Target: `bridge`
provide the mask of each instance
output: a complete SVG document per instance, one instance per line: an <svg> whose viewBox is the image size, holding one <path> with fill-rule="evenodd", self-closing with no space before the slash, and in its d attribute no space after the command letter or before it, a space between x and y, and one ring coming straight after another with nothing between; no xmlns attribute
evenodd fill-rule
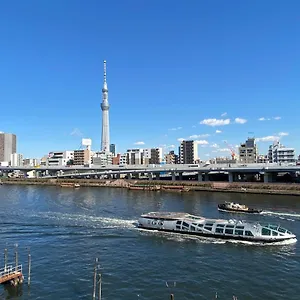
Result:
<svg viewBox="0 0 300 300"><path fill-rule="evenodd" d="M238 180L242 177L253 176L263 176L263 182L270 182L275 181L275 177L279 174L287 173L292 174L297 174L300 170L300 165L276 164L266 163L264 164L195 164L191 165L177 164L155 165L115 165L101 166L93 165L89 167L81 166L52 166L30 167L26 166L22 167L0 167L0 171L4 176L10 173L18 171L26 174L31 171L34 171L35 177L50 178L95 178L99 177L114 178L120 178L126 176L126 178L140 178L141 176L150 180L157 179L164 177L168 177L175 181L178 177L180 181L185 176L196 176L198 181L209 181L209 178L221 174L227 178L230 183Z"/></svg>

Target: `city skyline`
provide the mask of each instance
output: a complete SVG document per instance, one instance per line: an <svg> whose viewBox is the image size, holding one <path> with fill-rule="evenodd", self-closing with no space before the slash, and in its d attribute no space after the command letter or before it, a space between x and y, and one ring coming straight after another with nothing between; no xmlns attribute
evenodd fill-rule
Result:
<svg viewBox="0 0 300 300"><path fill-rule="evenodd" d="M164 9L155 1L150 4L131 1L132 5L121 4L117 7L111 4L100 5L107 13L98 19L100 4L93 0L89 6L81 7L77 1L66 1L59 6L53 3L34 3L30 1L25 4L20 3L16 11L11 3L4 3L3 11L8 12L0 18L0 22L4 37L9 43L0 50L1 57L5 57L0 72L2 108L6 113L2 115L0 131L18 135L18 152L27 157L41 157L50 151L66 149L79 149L81 138L92 138L94 150L100 150L101 118L98 102L101 98L102 76L100 65L104 58L109 61L110 97L111 101L110 116L111 140L121 153L136 147L145 148L162 147L166 150L177 150L181 139L199 140L199 155L201 159L217 156L231 156L225 141L233 147L245 141L251 135L258 139L259 152L266 154L268 146L278 138L286 147L294 147L298 156L300 148L300 130L297 125L297 108L299 93L298 79L299 62L297 50L299 42L294 38L300 27L297 21L297 10L300 6L295 0L284 6L278 1L272 1L272 5L255 1L249 4L236 1L214 4L194 2L189 6L180 3L176 10L172 5ZM152 22L154 12L156 21ZM18 109L11 110L12 105Z"/></svg>

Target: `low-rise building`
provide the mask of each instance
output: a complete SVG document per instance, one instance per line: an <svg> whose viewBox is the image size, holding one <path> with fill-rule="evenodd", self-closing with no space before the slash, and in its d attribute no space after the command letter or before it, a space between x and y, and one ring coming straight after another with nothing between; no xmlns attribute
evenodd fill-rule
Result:
<svg viewBox="0 0 300 300"><path fill-rule="evenodd" d="M23 155L21 154L13 153L12 155L11 153L10 160L10 165L14 167L24 166L23 165Z"/></svg>
<svg viewBox="0 0 300 300"><path fill-rule="evenodd" d="M277 141L270 145L269 147L268 156L269 162L274 163L293 163L296 161L295 156L295 149L293 148L288 148L284 146L278 141Z"/></svg>
<svg viewBox="0 0 300 300"><path fill-rule="evenodd" d="M74 151L52 151L54 152L50 152L47 159L46 166L50 167L53 166L66 166L69 161L73 161L74 159Z"/></svg>
<svg viewBox="0 0 300 300"><path fill-rule="evenodd" d="M176 154L175 153L173 149L172 151L170 151L167 155L166 153L165 158L166 164L178 164L179 162L179 156Z"/></svg>
<svg viewBox="0 0 300 300"><path fill-rule="evenodd" d="M102 152L95 152L92 158L92 164L94 165L105 166L112 165L113 155L112 153L108 152L104 152L100 151Z"/></svg>
<svg viewBox="0 0 300 300"><path fill-rule="evenodd" d="M91 162L91 151L89 149L85 149L83 150L74 150L73 166L74 165L81 165L90 166Z"/></svg>

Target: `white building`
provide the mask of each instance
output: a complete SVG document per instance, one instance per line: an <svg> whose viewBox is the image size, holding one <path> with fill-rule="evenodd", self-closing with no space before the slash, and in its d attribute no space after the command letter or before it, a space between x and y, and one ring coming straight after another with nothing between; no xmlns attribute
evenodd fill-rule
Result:
<svg viewBox="0 0 300 300"><path fill-rule="evenodd" d="M47 167L56 166L66 166L68 162L69 161L74 160L74 151L53 151L55 152L50 152L47 159L46 164Z"/></svg>
<svg viewBox="0 0 300 300"><path fill-rule="evenodd" d="M295 156L295 149L293 148L288 148L284 146L278 141L276 142L274 142L273 145L271 145L269 146L268 157L270 163L293 163L296 161Z"/></svg>
<svg viewBox="0 0 300 300"><path fill-rule="evenodd" d="M21 154L13 153L12 155L11 153L10 160L11 163L9 164L13 167L16 167L23 166L23 155Z"/></svg>
<svg viewBox="0 0 300 300"><path fill-rule="evenodd" d="M109 152L104 152L100 151L102 152L95 152L92 158L92 164L94 165L98 165L103 166L112 165L113 154Z"/></svg>
<svg viewBox="0 0 300 300"><path fill-rule="evenodd" d="M30 166L35 167L39 165L40 164L40 160L35 158L26 158L24 159L23 160L23 166Z"/></svg>
<svg viewBox="0 0 300 300"><path fill-rule="evenodd" d="M127 164L132 165L139 165L143 164L143 149L128 149L126 153L127 155Z"/></svg>
<svg viewBox="0 0 300 300"><path fill-rule="evenodd" d="M123 166L127 164L127 153L122 154L120 156L120 160L119 164L120 166L123 165Z"/></svg>

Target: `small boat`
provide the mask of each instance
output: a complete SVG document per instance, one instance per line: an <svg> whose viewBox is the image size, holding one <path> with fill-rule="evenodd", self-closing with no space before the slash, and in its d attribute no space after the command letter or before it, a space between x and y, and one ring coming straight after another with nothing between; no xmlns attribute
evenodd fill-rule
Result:
<svg viewBox="0 0 300 300"><path fill-rule="evenodd" d="M74 188L79 188L80 186L80 184L76 183L74 184Z"/></svg>
<svg viewBox="0 0 300 300"><path fill-rule="evenodd" d="M294 234L278 225L272 225L270 224L262 225L258 223L252 223L243 221L218 219L210 219L181 212L152 212L141 215L138 221L138 227L143 229L159 231L170 232L207 237L211 237L224 239L248 241L262 243L272 243L286 240L297 239Z"/></svg>
<svg viewBox="0 0 300 300"><path fill-rule="evenodd" d="M247 207L246 205L242 205L237 203L231 202L226 202L222 204L218 204L218 210L221 211L229 212L244 213L260 214L263 211L256 209Z"/></svg>

